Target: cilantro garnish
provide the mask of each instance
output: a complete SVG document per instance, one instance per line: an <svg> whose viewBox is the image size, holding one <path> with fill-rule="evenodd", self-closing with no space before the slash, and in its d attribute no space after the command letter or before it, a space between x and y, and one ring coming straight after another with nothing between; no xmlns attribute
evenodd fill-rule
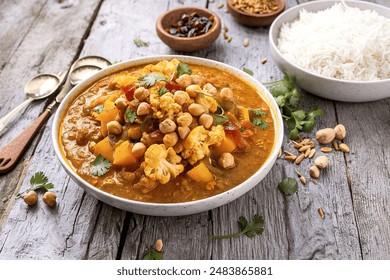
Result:
<svg viewBox="0 0 390 280"><path fill-rule="evenodd" d="M267 113L259 109L249 109L249 111L253 113L257 116L262 117L260 116L265 116L266 114Z"/></svg>
<svg viewBox="0 0 390 280"><path fill-rule="evenodd" d="M241 228L240 232L228 235L216 236L209 236L209 238L220 239L231 238L240 236L244 234L248 237L252 238L263 233L264 229L264 220L262 216L255 214L252 219L252 223L248 223L247 219L245 217L241 216L238 221Z"/></svg>
<svg viewBox="0 0 390 280"><path fill-rule="evenodd" d="M227 122L228 121L228 117L226 115L222 114L210 114L213 118L215 124L217 125L221 125Z"/></svg>
<svg viewBox="0 0 390 280"><path fill-rule="evenodd" d="M163 256L162 252L159 252L153 249L149 249L146 253L143 259L146 260L163 260Z"/></svg>
<svg viewBox="0 0 390 280"><path fill-rule="evenodd" d="M94 109L93 107L93 111L97 113L98 114L99 114L103 111L104 107L104 105L103 104L99 104L101 105L97 105Z"/></svg>
<svg viewBox="0 0 390 280"><path fill-rule="evenodd" d="M138 79L141 83L140 84L145 87L150 87L156 84L157 82L166 80L165 76L162 75L154 72L153 72L149 74L141 77Z"/></svg>
<svg viewBox="0 0 390 280"><path fill-rule="evenodd" d="M263 130L267 128L268 126L268 124L266 122L259 118L253 118L251 121L254 125Z"/></svg>
<svg viewBox="0 0 390 280"><path fill-rule="evenodd" d="M253 71L249 69L244 67L243 70L244 72L252 76L253 76L254 72Z"/></svg>
<svg viewBox="0 0 390 280"><path fill-rule="evenodd" d="M164 95L167 91L167 88L165 87L161 87L163 88L160 88L158 92L159 96L160 96Z"/></svg>
<svg viewBox="0 0 390 280"><path fill-rule="evenodd" d="M298 184L296 180L288 177L284 179L278 184L278 189L283 193L286 195L291 195L295 193L298 189Z"/></svg>
<svg viewBox="0 0 390 280"><path fill-rule="evenodd" d="M137 37L133 39L134 44L139 48L140 47L147 47L149 46L149 42L146 42L141 39L138 37Z"/></svg>
<svg viewBox="0 0 390 280"><path fill-rule="evenodd" d="M134 123L134 122L136 118L136 112L131 109L132 108L127 108L125 112L125 120L130 123Z"/></svg>
<svg viewBox="0 0 390 280"><path fill-rule="evenodd" d="M270 92L274 97L285 120L290 131L289 138L294 140L298 138L298 135L301 131L306 132L311 132L315 124L315 117L323 114L323 111L320 109L315 109L308 113L303 110L299 108L300 103L302 99L302 96L295 84L293 79L287 72L282 80L269 83L264 83L271 85Z"/></svg>
<svg viewBox="0 0 390 280"><path fill-rule="evenodd" d="M184 63L179 63L179 65L177 67L177 77L179 77L184 74L188 74L190 75L192 74L192 70L189 68L188 64Z"/></svg>
<svg viewBox="0 0 390 280"><path fill-rule="evenodd" d="M48 179L42 171L38 171L40 172L36 172L30 179L30 183L31 187L27 189L27 190L23 192L18 194L17 197L24 197L22 196L30 191L42 190L45 192L46 192L53 188L55 186L53 184L48 182Z"/></svg>
<svg viewBox="0 0 390 280"><path fill-rule="evenodd" d="M108 172L108 171L112 165L112 163L106 159L100 154L99 154L91 164L90 173L91 174L95 176L101 176Z"/></svg>

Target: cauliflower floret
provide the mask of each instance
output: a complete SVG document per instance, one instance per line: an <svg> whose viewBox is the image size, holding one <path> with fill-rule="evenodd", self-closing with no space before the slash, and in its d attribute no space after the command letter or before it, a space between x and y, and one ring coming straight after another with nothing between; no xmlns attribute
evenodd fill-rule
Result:
<svg viewBox="0 0 390 280"><path fill-rule="evenodd" d="M144 155L145 160L141 165L144 170L145 176L155 181L159 181L161 184L165 184L169 182L173 178L174 178L184 171L184 167L181 163L180 165L181 157L177 155L173 148L166 149L165 144L152 144L146 151Z"/></svg>
<svg viewBox="0 0 390 280"><path fill-rule="evenodd" d="M184 149L182 153L183 158L187 159L193 165L198 161L202 159L206 156L210 155L210 151L209 146L214 145L219 145L223 141L225 137L225 133L222 126L218 125L219 126L212 127L211 131L206 130L203 126L198 126L193 129L186 138L183 142Z"/></svg>
<svg viewBox="0 0 390 280"><path fill-rule="evenodd" d="M218 102L212 97L207 95L201 94L200 94L195 98L196 103L200 104L205 110L206 113L210 113L208 112L214 113L218 108Z"/></svg>
<svg viewBox="0 0 390 280"><path fill-rule="evenodd" d="M169 92L168 92L163 95L164 96L158 97L155 95L151 95L150 104L151 102L151 107L154 113L153 115L154 117L159 119L164 118L168 118L172 119L174 115L175 114L179 113L181 111L181 107L179 104L175 103L173 94Z"/></svg>

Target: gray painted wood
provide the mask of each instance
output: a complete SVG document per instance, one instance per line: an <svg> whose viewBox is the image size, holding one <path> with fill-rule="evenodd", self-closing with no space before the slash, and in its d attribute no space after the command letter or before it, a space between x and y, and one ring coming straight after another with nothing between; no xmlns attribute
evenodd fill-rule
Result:
<svg viewBox="0 0 390 280"><path fill-rule="evenodd" d="M330 166L316 183L300 186L297 194L286 198L275 187L286 176L295 177L295 166L279 158L267 177L251 191L235 201L217 209L199 214L181 217L152 217L129 213L104 204L89 196L66 175L55 157L50 138L51 120L25 156L18 168L9 175L1 177L0 190L3 200L0 209L2 217L0 239L0 259L142 259L146 250L152 247L156 239L161 238L164 243L164 258L171 259L389 259L389 212L386 207L389 200L389 166L390 150L385 144L390 135L388 115L379 112L389 112L389 100L365 104L336 103L304 93L304 108L322 107L326 113L317 123L316 129L333 126L338 122L344 123L349 131L346 141L354 151L344 157L342 153L330 153ZM7 29L6 40L7 52L1 54L5 61L0 77L0 90L5 93L6 105L0 104L0 116L23 99L21 92L16 96L11 85L25 83L14 78L8 81L9 77L29 77L41 71L60 71L70 65L79 50L81 55L98 54L116 61L147 55L175 53L159 40L154 31L155 21L162 12L174 6L192 4L206 7L206 0L190 1L144 1L106 0L89 4L70 1L62 3L38 1L30 5L39 12L21 22L23 38L13 34L8 22L16 22L12 16L0 21L0 27ZM222 36L208 49L191 54L224 62L238 68L246 67L253 70L258 81L267 81L281 78L282 74L273 62L269 52L267 38L268 28L248 28L234 22L224 9L216 9L221 0L207 6L218 13L233 39L229 45ZM27 188L30 176L40 170L44 171L55 185L59 203L53 210L41 203L30 209L22 201L13 199L16 193ZM242 215L249 218L257 212L265 217L265 230L262 236L251 239L244 237L227 240L210 240L207 235L232 233L239 230L236 220ZM30 107L0 138L0 145L6 143L36 117L46 102L38 102ZM60 33L42 32L43 28L65 20L71 18L72 25L61 25ZM145 48L137 48L132 41L137 35L150 44ZM308 178L308 167L313 163L306 160L297 168ZM0 11L16 9L11 3L0 3ZM323 208L326 219L320 219L317 208ZM244 38L250 38L249 48L242 47ZM285 140L284 149L293 151L291 143ZM288 0L287 7L297 5L296 0ZM31 58L26 67L22 67L25 58ZM264 65L259 62L264 57L269 61ZM27 16L29 9L21 8ZM81 18L76 11L85 13ZM384 0L375 1L387 5ZM385 131L379 136L377 130ZM56 43L60 37L61 44Z"/></svg>

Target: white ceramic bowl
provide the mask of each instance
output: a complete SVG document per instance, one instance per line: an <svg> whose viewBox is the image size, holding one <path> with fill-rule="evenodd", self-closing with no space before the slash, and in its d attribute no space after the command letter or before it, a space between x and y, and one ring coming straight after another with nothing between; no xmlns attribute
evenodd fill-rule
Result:
<svg viewBox="0 0 390 280"><path fill-rule="evenodd" d="M305 9L310 12L314 12L328 8L340 1L338 0L326 0L324 1L315 1L295 6L283 12L273 23L270 28L269 37L269 43L272 56L275 61L282 72L286 72L295 77L298 85L307 91L316 95L329 99L348 102L362 102L379 100L390 97L390 78L377 81L351 81L332 78L327 77L307 71L300 67L295 65L286 59L281 53L277 47L277 39L279 36L280 29L283 23L288 23L298 19L300 10ZM345 0L346 4L352 7L357 7L363 10L375 10L380 15L390 18L390 9L380 5L362 1L351 1Z"/></svg>
<svg viewBox="0 0 390 280"><path fill-rule="evenodd" d="M200 58L185 56L154 56L135 59L115 64L99 72L78 85L70 92L62 102L56 113L52 131L52 138L56 154L66 172L70 175L72 179L80 185L85 191L101 201L118 208L135 213L158 216L175 216L192 214L212 209L233 201L247 192L258 184L267 174L271 169L276 159L282 144L283 136L283 121L277 105L272 96L265 87L252 77L242 71L228 65L214 61ZM183 62L214 67L227 71L256 87L260 93L262 97L270 107L275 124L275 140L272 152L262 167L251 177L241 184L223 193L204 199L191 202L177 203L150 203L142 202L121 198L102 191L88 183L77 174L63 157L61 148L58 141L61 121L72 102L81 94L96 82L105 77L112 74L129 68L138 65L154 63L164 59L171 59L176 58Z"/></svg>

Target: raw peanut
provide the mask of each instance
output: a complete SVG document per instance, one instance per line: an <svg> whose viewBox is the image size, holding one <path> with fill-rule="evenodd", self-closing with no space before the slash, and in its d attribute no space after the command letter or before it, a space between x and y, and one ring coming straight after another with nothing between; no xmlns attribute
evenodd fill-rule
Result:
<svg viewBox="0 0 390 280"><path fill-rule="evenodd" d="M331 152L332 150L332 148L328 147L322 147L321 150L322 152L327 153Z"/></svg>
<svg viewBox="0 0 390 280"><path fill-rule="evenodd" d="M308 145L306 145L302 147L297 151L302 152L304 152L309 149L310 149L310 146Z"/></svg>
<svg viewBox="0 0 390 280"><path fill-rule="evenodd" d="M335 137L335 130L331 128L324 128L326 129L322 129L316 132L316 140L321 144L327 144L333 141Z"/></svg>
<svg viewBox="0 0 390 280"><path fill-rule="evenodd" d="M319 178L320 174L319 169L315 166L311 166L309 169L310 176L315 179Z"/></svg>
<svg viewBox="0 0 390 280"><path fill-rule="evenodd" d="M342 143L339 145L340 150L345 153L347 153L351 150L350 149L346 144Z"/></svg>
<svg viewBox="0 0 390 280"><path fill-rule="evenodd" d="M305 158L309 156L311 151L310 147L309 149L306 150L304 154L305 156Z"/></svg>
<svg viewBox="0 0 390 280"><path fill-rule="evenodd" d="M324 219L325 218L325 214L322 208L318 208L318 212L321 218Z"/></svg>
<svg viewBox="0 0 390 280"><path fill-rule="evenodd" d="M320 169L323 169L327 167L329 162L328 157L326 156L320 156L315 159L315 166Z"/></svg>
<svg viewBox="0 0 390 280"><path fill-rule="evenodd" d="M314 154L315 156L316 150L314 149L313 148L310 152L309 156L307 157L311 159L312 157L313 159Z"/></svg>
<svg viewBox="0 0 390 280"><path fill-rule="evenodd" d="M293 155L288 155L284 157L284 159L289 161L294 162L296 160L297 156Z"/></svg>
<svg viewBox="0 0 390 280"><path fill-rule="evenodd" d="M305 185L307 182L305 178L306 177L300 176L300 178L299 178L301 182L301 183Z"/></svg>
<svg viewBox="0 0 390 280"><path fill-rule="evenodd" d="M332 143L333 148L337 151L339 150L339 146L337 142L334 140Z"/></svg>
<svg viewBox="0 0 390 280"><path fill-rule="evenodd" d="M339 124L334 128L335 134L335 138L338 140L343 140L346 136L346 129L344 125L340 124Z"/></svg>

